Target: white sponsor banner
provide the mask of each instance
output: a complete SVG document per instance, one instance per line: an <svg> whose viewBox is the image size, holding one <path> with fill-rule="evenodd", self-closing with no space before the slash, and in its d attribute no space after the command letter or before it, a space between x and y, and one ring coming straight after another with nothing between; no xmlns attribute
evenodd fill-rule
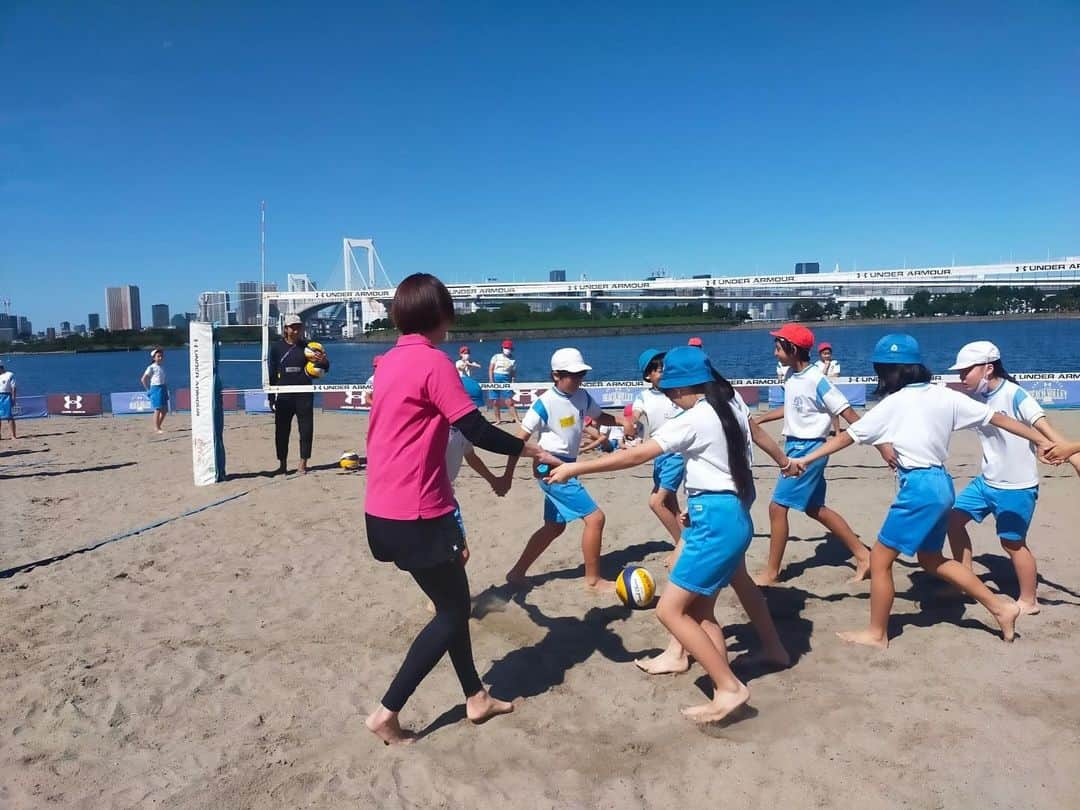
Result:
<svg viewBox="0 0 1080 810"><path fill-rule="evenodd" d="M204 486L216 483L218 479L216 437L215 433L214 350L212 323L191 322L189 336L192 441L194 480L195 486Z"/></svg>

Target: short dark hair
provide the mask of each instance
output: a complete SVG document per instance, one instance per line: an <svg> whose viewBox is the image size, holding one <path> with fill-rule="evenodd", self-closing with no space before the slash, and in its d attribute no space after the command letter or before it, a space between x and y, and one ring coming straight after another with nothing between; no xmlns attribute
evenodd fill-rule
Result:
<svg viewBox="0 0 1080 810"><path fill-rule="evenodd" d="M918 383L929 383L931 379L931 372L922 364L875 363L874 368L879 380L875 395L882 398L898 391L908 385Z"/></svg>
<svg viewBox="0 0 1080 810"><path fill-rule="evenodd" d="M391 306L390 316L398 330L403 334L425 333L436 329L440 324L454 321L454 310L453 301L445 285L435 276L425 273L416 273L407 277L397 286Z"/></svg>
<svg viewBox="0 0 1080 810"><path fill-rule="evenodd" d="M642 374L642 379L647 382L649 375L662 367L664 359L666 353L660 353L653 358L647 365Z"/></svg>
<svg viewBox="0 0 1080 810"><path fill-rule="evenodd" d="M810 349L797 346L786 339L777 337L774 341L788 354L794 354L798 360L806 362L810 361Z"/></svg>

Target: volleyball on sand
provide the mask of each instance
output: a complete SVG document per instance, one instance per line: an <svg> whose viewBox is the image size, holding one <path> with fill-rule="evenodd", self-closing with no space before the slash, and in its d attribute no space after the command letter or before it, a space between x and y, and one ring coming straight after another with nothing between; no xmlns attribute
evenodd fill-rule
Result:
<svg viewBox="0 0 1080 810"><path fill-rule="evenodd" d="M623 569L616 579L616 593L623 604L633 608L645 608L652 604L655 594L655 582L648 570L639 566L630 565Z"/></svg>

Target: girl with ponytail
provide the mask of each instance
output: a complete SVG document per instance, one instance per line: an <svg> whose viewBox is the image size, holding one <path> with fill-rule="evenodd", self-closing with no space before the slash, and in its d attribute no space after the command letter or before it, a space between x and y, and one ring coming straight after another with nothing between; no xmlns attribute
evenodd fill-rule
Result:
<svg viewBox="0 0 1080 810"><path fill-rule="evenodd" d="M682 548L657 608L657 617L671 633L680 655L694 656L715 683L714 697L710 702L682 710L687 717L699 723L719 721L749 700L750 691L730 670L722 628L713 615L719 589L739 581L754 587L745 569L744 555L754 534L749 509L754 497L749 444L752 437L782 469L790 467L790 461L767 435L753 431L745 404L727 381L713 367L703 350L686 346L668 351L658 386L684 412L665 424L641 445L591 461L559 465L550 472L549 483L562 482L581 475L625 469L644 464L666 452L679 452L686 460L687 511L683 516ZM754 588L759 602L747 606L771 657L788 661L759 591Z"/></svg>

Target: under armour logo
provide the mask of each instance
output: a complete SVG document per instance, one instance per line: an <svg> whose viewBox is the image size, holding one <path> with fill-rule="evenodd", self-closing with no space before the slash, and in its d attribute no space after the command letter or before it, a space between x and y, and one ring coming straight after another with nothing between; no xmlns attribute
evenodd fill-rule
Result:
<svg viewBox="0 0 1080 810"><path fill-rule="evenodd" d="M64 397L64 410L82 410L83 397L80 395L75 395L73 396L65 394Z"/></svg>
<svg viewBox="0 0 1080 810"><path fill-rule="evenodd" d="M345 394L344 403L349 406L353 405L354 400L358 400L362 399L361 394L354 394L352 389L348 389Z"/></svg>

